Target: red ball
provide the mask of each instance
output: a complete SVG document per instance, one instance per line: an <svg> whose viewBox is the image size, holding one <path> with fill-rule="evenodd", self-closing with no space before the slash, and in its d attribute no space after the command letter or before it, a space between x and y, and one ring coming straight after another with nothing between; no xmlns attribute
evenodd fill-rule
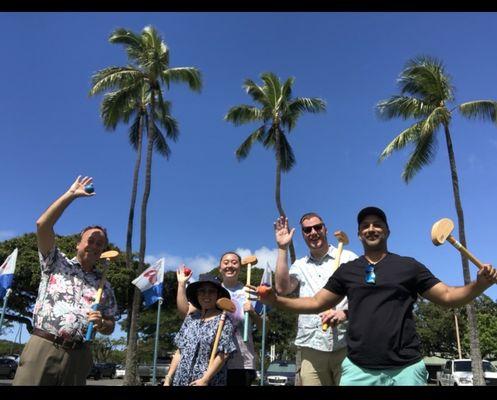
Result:
<svg viewBox="0 0 497 400"><path fill-rule="evenodd" d="M185 276L189 276L192 272L191 269L190 269L186 267L185 266L184 271Z"/></svg>
<svg viewBox="0 0 497 400"><path fill-rule="evenodd" d="M262 298L266 296L271 289L272 288L264 285L260 286L258 286L256 291L258 295Z"/></svg>

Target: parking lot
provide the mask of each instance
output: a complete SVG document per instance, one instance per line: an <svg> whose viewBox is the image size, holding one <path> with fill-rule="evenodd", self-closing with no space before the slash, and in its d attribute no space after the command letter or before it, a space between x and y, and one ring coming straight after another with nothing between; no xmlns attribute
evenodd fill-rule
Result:
<svg viewBox="0 0 497 400"><path fill-rule="evenodd" d="M102 379L98 380L88 379L87 381L87 385L90 386L122 386L123 380L121 379ZM0 379L0 386L9 386L13 383L11 379Z"/></svg>

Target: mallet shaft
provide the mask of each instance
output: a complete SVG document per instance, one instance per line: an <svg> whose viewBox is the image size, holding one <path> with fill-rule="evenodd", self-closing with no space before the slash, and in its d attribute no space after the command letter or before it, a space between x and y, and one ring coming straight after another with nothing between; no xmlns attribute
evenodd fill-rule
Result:
<svg viewBox="0 0 497 400"><path fill-rule="evenodd" d="M223 311L219 321L215 339L213 346L209 363L209 366L214 361L217 351L218 346L224 323L226 316L226 311Z"/></svg>
<svg viewBox="0 0 497 400"><path fill-rule="evenodd" d="M244 317L244 331L243 338L244 342L247 342L248 340L249 324L250 326L249 319L249 313L245 310ZM252 264L248 262L247 269L247 286L251 284L251 268ZM247 292L248 294L248 288L247 290L246 288Z"/></svg>
<svg viewBox="0 0 497 400"><path fill-rule="evenodd" d="M475 265L480 269L484 267L481 261L479 260L471 253L458 241L451 235L450 234L447 238L447 242L448 241L458 250L470 260Z"/></svg>

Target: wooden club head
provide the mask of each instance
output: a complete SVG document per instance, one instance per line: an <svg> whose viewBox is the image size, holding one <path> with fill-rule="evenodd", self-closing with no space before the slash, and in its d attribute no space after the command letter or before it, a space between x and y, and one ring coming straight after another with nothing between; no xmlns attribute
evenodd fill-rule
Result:
<svg viewBox="0 0 497 400"><path fill-rule="evenodd" d="M244 266L248 266L250 263L252 267L253 266L256 265L258 261L256 256L254 255L250 255L252 256L248 256L243 259L241 265Z"/></svg>
<svg viewBox="0 0 497 400"><path fill-rule="evenodd" d="M338 230L334 232L334 236L336 237L338 241L343 243L343 245L345 245L349 244L349 239L347 235L344 231Z"/></svg>
<svg viewBox="0 0 497 400"><path fill-rule="evenodd" d="M109 259L117 257L119 254L119 252L114 250L110 250L110 251L103 252L100 257L100 259Z"/></svg>
<svg viewBox="0 0 497 400"><path fill-rule="evenodd" d="M433 244L437 246L442 245L451 234L454 228L454 224L452 220L448 218L443 218L433 224L431 231L431 237Z"/></svg>
<svg viewBox="0 0 497 400"><path fill-rule="evenodd" d="M216 302L216 306L220 309L224 311L232 312L232 313L236 311L236 306L234 303L234 302L227 298L219 298Z"/></svg>

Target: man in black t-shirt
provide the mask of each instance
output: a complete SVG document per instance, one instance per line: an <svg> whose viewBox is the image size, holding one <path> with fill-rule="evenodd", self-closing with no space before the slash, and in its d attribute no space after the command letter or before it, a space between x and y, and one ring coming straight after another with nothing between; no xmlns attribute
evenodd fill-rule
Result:
<svg viewBox="0 0 497 400"><path fill-rule="evenodd" d="M359 240L363 243L364 255L341 266L318 293L312 297L293 299L278 296L271 290L262 298L263 302L275 307L299 313L318 313L336 305L346 295L349 302L349 326L347 334L347 356L342 364L342 376L340 385L425 385L428 375L420 351L420 342L415 330L413 307L418 295L447 308L460 307L470 302L497 281L497 272L490 264L486 264L478 273L477 279L467 285L459 287L448 286L435 277L426 267L413 258L400 256L387 250L387 240L390 233L385 213L381 209L374 207L367 207L360 211L357 218ZM333 326L334 320L328 321Z"/></svg>

